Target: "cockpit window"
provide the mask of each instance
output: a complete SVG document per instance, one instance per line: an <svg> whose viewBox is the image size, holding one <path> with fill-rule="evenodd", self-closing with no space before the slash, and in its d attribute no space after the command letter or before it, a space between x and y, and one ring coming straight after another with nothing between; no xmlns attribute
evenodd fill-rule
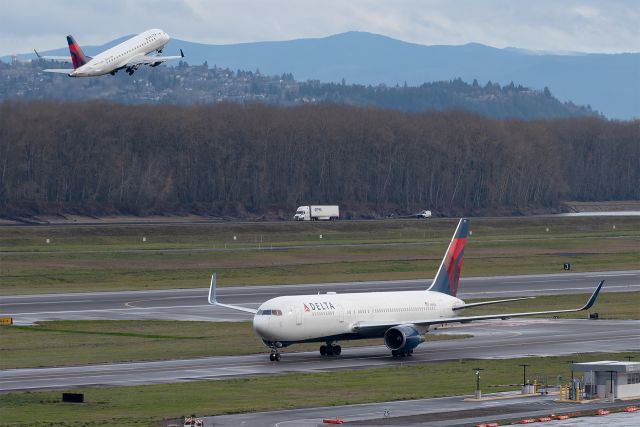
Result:
<svg viewBox="0 0 640 427"><path fill-rule="evenodd" d="M267 315L282 316L283 313L282 310L276 309L263 309L257 311L256 315Z"/></svg>

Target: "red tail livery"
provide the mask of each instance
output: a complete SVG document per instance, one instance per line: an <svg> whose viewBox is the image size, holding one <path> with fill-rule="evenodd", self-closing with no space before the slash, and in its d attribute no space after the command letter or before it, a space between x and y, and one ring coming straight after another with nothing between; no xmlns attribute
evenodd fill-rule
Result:
<svg viewBox="0 0 640 427"><path fill-rule="evenodd" d="M84 54L82 50L75 40L72 35L68 35L67 38L70 53L74 69L76 69L84 65L88 62L88 58Z"/></svg>
<svg viewBox="0 0 640 427"><path fill-rule="evenodd" d="M462 218L459 223L431 287L427 290L439 292L453 296L456 296L459 282L463 259L464 248L466 243L468 230L469 218Z"/></svg>

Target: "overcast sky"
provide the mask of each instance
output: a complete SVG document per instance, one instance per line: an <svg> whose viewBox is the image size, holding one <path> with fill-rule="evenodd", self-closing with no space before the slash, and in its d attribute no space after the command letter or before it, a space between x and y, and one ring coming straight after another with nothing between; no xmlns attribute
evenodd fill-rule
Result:
<svg viewBox="0 0 640 427"><path fill-rule="evenodd" d="M615 52L640 52L640 0L474 0L178 0L0 0L0 55L29 52L34 48L44 50L66 46L65 36L72 33L81 45L101 44L127 34L138 33L150 28L161 28L175 38L204 43L225 44L241 42L283 40L307 37L321 37L352 30L372 32L419 44L461 44L476 42L500 48L509 46L544 51Z"/></svg>

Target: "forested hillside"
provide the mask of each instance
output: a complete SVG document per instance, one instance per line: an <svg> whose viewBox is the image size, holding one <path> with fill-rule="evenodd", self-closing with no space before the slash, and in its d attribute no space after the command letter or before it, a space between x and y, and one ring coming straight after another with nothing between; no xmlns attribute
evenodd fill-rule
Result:
<svg viewBox="0 0 640 427"><path fill-rule="evenodd" d="M500 118L535 119L595 116L599 114L588 106L579 106L569 102L561 102L547 89L535 90L511 83L504 86L489 82L482 86L475 81L466 83L459 79L427 83L417 86L396 86L323 83L319 81L296 81L291 73L276 75L265 75L259 72L210 67L206 63L201 66L190 66L181 61L177 67L142 67L132 77L123 72L95 79L77 79L58 74L42 73L43 68L59 68L65 65L41 61L29 63L0 64L0 100L28 100L77 101L97 100L128 104L159 104L192 105L224 102L255 103L284 106L316 104L331 102L357 106L373 106L413 112L436 111L458 109L479 113L487 117Z"/></svg>
<svg viewBox="0 0 640 427"><path fill-rule="evenodd" d="M163 106L128 106L100 103L3 102L0 107L0 211L4 216L49 213L199 213L245 217L289 215L297 205L305 203L339 203L347 216L363 217L428 208L440 213L500 213L557 207L562 200L640 199L640 122L612 122L597 118L581 118L544 121L493 120L462 112L407 113L333 105L291 107L227 104L193 107Z"/></svg>

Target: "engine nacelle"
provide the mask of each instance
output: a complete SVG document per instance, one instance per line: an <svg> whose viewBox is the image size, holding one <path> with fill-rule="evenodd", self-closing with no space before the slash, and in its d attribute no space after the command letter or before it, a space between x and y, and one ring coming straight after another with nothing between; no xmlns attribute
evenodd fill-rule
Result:
<svg viewBox="0 0 640 427"><path fill-rule="evenodd" d="M384 343L391 351L405 351L412 350L425 340L420 333L415 327L408 325L400 325L388 329L384 335Z"/></svg>

